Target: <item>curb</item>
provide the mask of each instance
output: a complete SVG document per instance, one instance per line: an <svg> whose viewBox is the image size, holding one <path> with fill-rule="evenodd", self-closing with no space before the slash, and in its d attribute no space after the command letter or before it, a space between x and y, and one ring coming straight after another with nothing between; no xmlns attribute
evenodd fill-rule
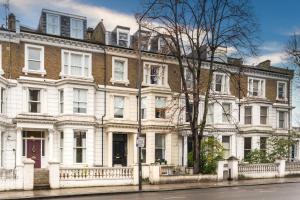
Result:
<svg viewBox="0 0 300 200"><path fill-rule="evenodd" d="M217 186L219 185L211 186L205 186L203 187L199 186L183 188L177 188L155 189L151 189L140 191L133 190L129 191L111 192L88 193L74 194L59 195L43 196L25 197L21 198L19 197L6 199L9 200L18 200L22 199L27 200L51 199L61 198L80 197L94 196L115 195L125 194L144 193L167 192L172 191L174 191L193 190L214 189L220 188L241 187L262 186L266 185L270 185L289 184L300 183L299 179L298 181L290 181L280 182L260 183L250 184L230 185L223 185Z"/></svg>

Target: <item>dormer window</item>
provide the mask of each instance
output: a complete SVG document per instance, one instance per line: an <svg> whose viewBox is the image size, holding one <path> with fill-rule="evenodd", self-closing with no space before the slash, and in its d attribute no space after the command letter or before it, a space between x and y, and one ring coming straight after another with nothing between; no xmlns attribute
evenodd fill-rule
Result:
<svg viewBox="0 0 300 200"><path fill-rule="evenodd" d="M60 16L58 15L51 14L47 14L46 19L47 23L46 30L47 34L58 35L60 35Z"/></svg>
<svg viewBox="0 0 300 200"><path fill-rule="evenodd" d="M71 28L70 26L71 33L71 37L74 38L79 39L83 39L83 20L72 18L71 19Z"/></svg>
<svg viewBox="0 0 300 200"><path fill-rule="evenodd" d="M129 31L127 30L123 30L117 29L117 45L124 47L129 47Z"/></svg>

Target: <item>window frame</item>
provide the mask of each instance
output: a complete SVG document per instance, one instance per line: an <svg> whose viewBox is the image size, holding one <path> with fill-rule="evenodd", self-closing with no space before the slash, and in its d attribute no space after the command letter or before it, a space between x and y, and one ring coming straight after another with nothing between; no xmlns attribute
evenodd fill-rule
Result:
<svg viewBox="0 0 300 200"><path fill-rule="evenodd" d="M73 163L80 164L85 164L87 159L87 131L78 130L74 130L73 135ZM77 139L75 136L75 134L78 134L76 133L83 134L83 132L85 137L80 137L82 138L80 139L85 138L85 142L82 141L82 146L77 146L77 140L76 141L75 143L75 139ZM77 162L77 150L80 149L82 150L82 159L81 157L82 162Z"/></svg>
<svg viewBox="0 0 300 200"><path fill-rule="evenodd" d="M63 158L64 144L64 133L62 130L60 133L59 145L60 153L60 163L63 163Z"/></svg>
<svg viewBox="0 0 300 200"><path fill-rule="evenodd" d="M232 103L227 102L223 102L221 106L222 112L222 123L227 124L231 122L232 110ZM224 104L230 105L229 106L230 110L229 117L228 114L229 113L225 113ZM226 116L226 121L223 119L225 119L224 116L225 114L227 117Z"/></svg>
<svg viewBox="0 0 300 200"><path fill-rule="evenodd" d="M167 97L163 96L155 96L155 119L166 119L166 113L167 101ZM160 98L161 98L165 100L164 105L165 103L164 108L158 108L156 102L157 104L157 99Z"/></svg>
<svg viewBox="0 0 300 200"><path fill-rule="evenodd" d="M251 125L253 122L253 107L251 106L244 106L244 124L247 125ZM250 115L247 114L246 116L246 109L250 109ZM248 121L247 123L247 118L249 120L250 119L249 123Z"/></svg>
<svg viewBox="0 0 300 200"><path fill-rule="evenodd" d="M213 91L218 94L230 94L230 76L228 74L217 72L216 71L213 75ZM216 88L216 78L217 76L221 76L221 91L217 91Z"/></svg>
<svg viewBox="0 0 300 200"><path fill-rule="evenodd" d="M248 154L252 151L252 137L244 137L244 160L246 158ZM250 148L246 148L246 140L248 140L249 138L250 144Z"/></svg>
<svg viewBox="0 0 300 200"><path fill-rule="evenodd" d="M41 113L42 111L42 89L34 88L28 88L28 112L31 113ZM30 91L37 91L40 93L38 94L39 100L35 101L31 100L30 97ZM37 112L32 112L31 110L31 106L29 106L33 103L36 103L37 105Z"/></svg>
<svg viewBox="0 0 300 200"><path fill-rule="evenodd" d="M276 100L282 101L286 101L287 99L287 82L281 81L277 81L277 91ZM284 88L283 95L284 95L281 99L279 96L279 86L280 84L284 84L283 90Z"/></svg>
<svg viewBox="0 0 300 200"><path fill-rule="evenodd" d="M6 112L5 106L6 104L6 89L3 87L1 87L0 90L0 96L1 94L0 101L0 110L1 114L7 113Z"/></svg>
<svg viewBox="0 0 300 200"><path fill-rule="evenodd" d="M287 123L287 118L288 112L284 110L278 110L277 113L278 118L277 123L277 127L280 129L287 129L288 121ZM284 116L282 127L280 126L281 124L280 122L283 120L280 120L280 113L283 113L283 118Z"/></svg>
<svg viewBox="0 0 300 200"><path fill-rule="evenodd" d="M141 100L141 119L147 119L147 97L142 97ZM143 104L143 99L145 101ZM144 106L145 104L145 108Z"/></svg>
<svg viewBox="0 0 300 200"><path fill-rule="evenodd" d="M75 18L70 18L70 37L73 38L78 39L82 39L80 40L84 39L84 20ZM82 28L81 31L80 36L74 35L76 33L72 32L77 29L79 30L81 30L77 28L79 27L72 27L74 26L73 22L74 24L74 21L80 22L79 21L82 23L81 26L82 24L81 28Z"/></svg>
<svg viewBox="0 0 300 200"><path fill-rule="evenodd" d="M207 118L206 123L206 124L210 125L214 124L214 103L208 103L208 108L207 113L206 120ZM210 108L209 107L212 107L212 112L210 112ZM210 118L211 118L211 120L207 120Z"/></svg>
<svg viewBox="0 0 300 200"><path fill-rule="evenodd" d="M53 14L51 13L47 13L46 16L46 33L52 35L60 35L61 33L61 26L60 28L61 23L61 19L60 15ZM56 24L58 31L57 29L57 33L49 33L48 30L48 26L50 26L49 23L51 21L47 21L49 20L49 16L53 17L54 16L58 18L58 24ZM51 26L56 26L53 24L51 24Z"/></svg>
<svg viewBox="0 0 300 200"><path fill-rule="evenodd" d="M125 84L127 86L129 85L128 74L128 58L118 57L113 56L112 59L112 76L111 81L113 84L116 83ZM115 63L116 61L120 61L124 63L123 68L123 80L117 80L115 74Z"/></svg>
<svg viewBox="0 0 300 200"><path fill-rule="evenodd" d="M64 89L60 89L58 90L59 94L59 113L62 114L64 113Z"/></svg>
<svg viewBox="0 0 300 200"><path fill-rule="evenodd" d="M155 161L155 162L159 160L166 160L166 135L161 133L155 133L155 154L154 153L155 159L154 157ZM158 147L158 144L156 142L156 137L158 136L162 138L163 138L162 145L161 147ZM162 153L162 157L161 159L157 159L156 155L158 154L156 153L157 151L161 151Z"/></svg>
<svg viewBox="0 0 300 200"><path fill-rule="evenodd" d="M193 74L189 68L187 67L185 67L184 70L184 75L187 89L192 89L193 87ZM190 73L191 77L190 76L190 80L188 79L187 78L188 73Z"/></svg>
<svg viewBox="0 0 300 200"><path fill-rule="evenodd" d="M82 52L78 51L74 51L62 49L61 52L61 69L60 76L63 77L73 77L78 78L93 79L92 72L92 54L90 53ZM71 63L71 57L72 53L74 55L80 55L81 57L81 75L73 75L71 71L72 66ZM88 57L88 75L86 76L84 71L86 67L85 64L85 58ZM66 65L65 60L65 54L69 55L68 56L68 62ZM67 74L65 74L65 67L67 67Z"/></svg>
<svg viewBox="0 0 300 200"><path fill-rule="evenodd" d="M88 99L87 94L88 96L88 89L78 88L73 88L73 113L76 114L87 114ZM80 96L81 92L86 92L86 99L85 103L84 101L80 101L79 98L80 100ZM74 98L75 98L75 91L78 91L78 98L78 102L75 102ZM77 108L76 106L77 110L75 113L75 103L79 106ZM84 104L86 106L84 107L80 107L80 104ZM80 112L80 109L85 109L85 112Z"/></svg>
<svg viewBox="0 0 300 200"><path fill-rule="evenodd" d="M44 46L29 44L25 44L24 49L25 47L25 55L24 57L25 61L25 65L22 71L26 76L28 73L37 74L41 74L43 77L46 73L44 63ZM32 49L39 49L40 51L40 61L39 59L40 65L40 69L38 70L29 69L29 51L30 47ZM36 61L38 60L33 60Z"/></svg>
<svg viewBox="0 0 300 200"><path fill-rule="evenodd" d="M125 29L122 29L118 28L117 31L117 45L120 46L128 48L130 45L130 31ZM127 34L127 44L126 46L120 45L120 41L119 43L120 39L120 33L125 34ZM121 40L121 41L125 41L126 40Z"/></svg>
<svg viewBox="0 0 300 200"><path fill-rule="evenodd" d="M232 147L231 142L231 136L229 135L222 135L222 144L224 152L224 158L226 159L230 157L231 153L231 145ZM226 149L224 143L225 145L224 138L228 138L228 143L229 147L230 148ZM228 153L227 157L225 151L226 153L226 150Z"/></svg>
<svg viewBox="0 0 300 200"><path fill-rule="evenodd" d="M143 62L143 85L148 86L154 86L165 87L169 87L168 82L168 65L159 63L151 62ZM159 67L159 72L158 77L159 79L157 84L152 84L151 81L151 66L155 66Z"/></svg>
<svg viewBox="0 0 300 200"><path fill-rule="evenodd" d="M261 98L265 98L266 88L266 80L261 78L252 77L248 77L248 97ZM257 93L258 92L257 96L253 95L253 81L259 81L258 85L258 89Z"/></svg>
<svg viewBox="0 0 300 200"><path fill-rule="evenodd" d="M125 117L125 111L124 113L125 109L125 96L122 96L116 95L114 96L113 97L113 118L118 119L124 119ZM116 107L116 98L119 98L123 100L123 107L119 106L121 107ZM122 116L120 115L121 116L116 115L116 109L122 109Z"/></svg>
<svg viewBox="0 0 300 200"><path fill-rule="evenodd" d="M268 125L268 121L269 111L269 107L267 106L260 106L260 125ZM262 108L266 108L266 115L264 116L262 114ZM265 119L266 121L266 123L262 123L262 119L263 117L267 118Z"/></svg>

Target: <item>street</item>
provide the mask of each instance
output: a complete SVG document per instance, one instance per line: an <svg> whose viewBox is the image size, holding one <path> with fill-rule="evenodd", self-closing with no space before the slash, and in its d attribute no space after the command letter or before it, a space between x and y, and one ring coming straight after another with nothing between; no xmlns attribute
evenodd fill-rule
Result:
<svg viewBox="0 0 300 200"><path fill-rule="evenodd" d="M52 198L58 200L66 200L70 199L75 200L174 200L179 199L200 200L198 199L209 200L286 200L284 199L293 200L298 200L300 197L300 183L292 183L288 184L276 184L270 185L250 186L232 187L222 188L200 189L185 190L162 192L151 192L131 194L110 195L90 196L86 197L58 198Z"/></svg>

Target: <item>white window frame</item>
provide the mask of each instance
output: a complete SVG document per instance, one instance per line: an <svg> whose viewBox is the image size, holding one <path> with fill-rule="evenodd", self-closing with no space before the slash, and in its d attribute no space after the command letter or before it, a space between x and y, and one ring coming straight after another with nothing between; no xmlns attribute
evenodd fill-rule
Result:
<svg viewBox="0 0 300 200"><path fill-rule="evenodd" d="M288 111L284 110L277 110L277 128L280 129L287 129L288 125ZM284 122L283 127L280 127L280 123L279 122L280 118L280 114L278 113L283 112L284 114Z"/></svg>
<svg viewBox="0 0 300 200"><path fill-rule="evenodd" d="M208 111L207 109L207 113L206 120L207 118L206 122L209 126L210 125L214 124L214 103L208 103L207 107ZM209 109L210 105L212 108L212 113L210 113L210 107ZM207 119L211 118L211 121Z"/></svg>
<svg viewBox="0 0 300 200"><path fill-rule="evenodd" d="M155 96L155 119L167 119L167 99L168 101L167 97L163 96ZM158 99L163 99L164 101L164 107L157 107L157 103ZM160 112L159 113L163 113L163 115L161 114L160 117L156 117L157 108Z"/></svg>
<svg viewBox="0 0 300 200"><path fill-rule="evenodd" d="M122 96L117 95L113 96L113 118L118 119L124 119L125 117L125 109L126 105L125 104L126 100L125 96ZM118 98L122 98L123 100L123 107L118 107L118 108L123 110L122 115L122 117L116 117L115 114L115 109L117 108L115 103L115 99Z"/></svg>
<svg viewBox="0 0 300 200"><path fill-rule="evenodd" d="M161 151L162 153L162 160L166 160L166 135L161 133L155 133L155 153L154 151L155 160L156 162L156 151ZM156 144L156 137L158 136L162 137L160 138L163 139L162 145L161 147Z"/></svg>
<svg viewBox="0 0 300 200"><path fill-rule="evenodd" d="M117 45L119 46L120 45L119 42L119 34L122 33L127 34L128 37L127 42L127 47L126 45L127 49L130 45L130 31L129 30L121 29L118 28L117 31Z"/></svg>
<svg viewBox="0 0 300 200"><path fill-rule="evenodd" d="M168 65L164 64L157 63L151 62L144 62L143 65L143 85L148 86L152 86L169 87L168 82ZM154 66L152 65L160 67L159 68L159 77L158 84L151 84L151 77L150 79L151 73L151 66Z"/></svg>
<svg viewBox="0 0 300 200"><path fill-rule="evenodd" d="M41 74L43 77L46 73L44 66L44 46L41 46L29 44L25 44L25 61L25 65L22 71L26 76L28 73ZM29 69L29 61L28 63L29 57L29 48L33 48L41 50L40 51L40 69L38 70L33 70Z"/></svg>
<svg viewBox="0 0 300 200"><path fill-rule="evenodd" d="M286 101L287 99L287 82L281 81L277 81L277 91L276 89L277 94L276 97L277 95L277 100ZM284 84L284 89L283 87L284 91L284 98L280 98L279 95L279 91L278 93L279 88L279 84Z"/></svg>
<svg viewBox="0 0 300 200"><path fill-rule="evenodd" d="M60 16L60 15L53 14L47 13L46 16L46 32L47 34L56 35L60 35L61 31L60 24L61 24L60 19L61 21ZM53 16L58 18L58 24L56 24L57 28L57 32L55 33L49 33L48 30L49 21L47 20L49 20L49 16L50 16L54 17Z"/></svg>
<svg viewBox="0 0 300 200"><path fill-rule="evenodd" d="M63 77L71 77L80 78L93 79L92 74L92 55L91 53L87 53L75 51L63 50L61 52L61 69L60 76ZM71 72L71 55L74 54L81 55L81 75L72 75ZM87 56L89 58L88 67L88 76L85 76L84 69L84 58ZM66 66L64 56L66 54L68 54L68 66L67 64L68 71L67 69L68 73L69 74L65 74L64 72L65 64Z"/></svg>
<svg viewBox="0 0 300 200"><path fill-rule="evenodd" d="M251 106L246 105L248 106L244 106L244 124L247 125L252 125L253 123L253 106L249 105ZM247 115L246 117L246 110L247 108L250 109L250 115ZM246 123L246 120L249 116L250 120L250 123Z"/></svg>
<svg viewBox="0 0 300 200"><path fill-rule="evenodd" d="M79 39L83 39L84 37L84 21L81 19L71 18L70 21L70 37L72 38ZM80 36L73 35L75 34L73 31L74 27L72 27L72 21L80 21L82 24L81 31L82 31Z"/></svg>
<svg viewBox="0 0 300 200"><path fill-rule="evenodd" d="M227 159L231 156L232 143L231 145L232 136L230 135L222 135L222 136L221 140L224 151L224 158ZM225 137L228 137L229 138L229 142L228 145L229 143L229 148L227 149L225 149L225 145L224 147L225 142L223 142L223 138ZM226 151L228 151L228 155L226 157L225 152Z"/></svg>
<svg viewBox="0 0 300 200"><path fill-rule="evenodd" d="M27 112L32 113L42 113L42 89L38 88L28 88L27 93L28 91L28 97L27 101L28 105L28 109ZM30 90L34 90L39 91L39 100L37 101L31 101L30 98ZM31 112L30 109L30 104L32 103L37 103L38 106L39 104L39 110L36 111L38 112Z"/></svg>
<svg viewBox="0 0 300 200"><path fill-rule="evenodd" d="M260 125L268 125L269 123L269 107L267 106L262 106L264 105L260 106L260 120L259 118L260 122ZM261 108L264 107L267 109L267 115L265 116L266 118L266 123L265 124L261 123L262 113L261 112Z"/></svg>
<svg viewBox="0 0 300 200"><path fill-rule="evenodd" d="M88 107L88 91L87 89L79 88L73 88L73 113L78 114L87 114L88 110L87 111ZM81 101L83 102L80 101L76 102L74 100L75 90L78 90L80 95L80 91L85 92L86 92L86 100L85 102ZM75 104L76 103L78 103L79 106L80 103L84 103L85 105L85 112L74 112Z"/></svg>
<svg viewBox="0 0 300 200"><path fill-rule="evenodd" d="M223 102L222 104L221 106L222 114L222 123L227 124L231 122L232 114L232 103L227 102ZM227 116L228 114L227 112L227 115L225 115L228 117L224 118L225 111L223 106L224 106L223 104L229 104L227 105L231 105L230 106L229 116Z"/></svg>
<svg viewBox="0 0 300 200"><path fill-rule="evenodd" d="M188 89L192 89L193 87L193 74L189 68L187 67L185 67L184 70L184 75L187 88ZM188 80L187 78L188 70L191 75L191 80ZM188 83L189 81L191 85L189 87Z"/></svg>
<svg viewBox="0 0 300 200"><path fill-rule="evenodd" d="M230 78L227 74L218 72L215 72L213 76L213 90L215 93L222 94L230 94ZM217 75L222 76L221 85L221 91L216 91L216 77Z"/></svg>
<svg viewBox="0 0 300 200"><path fill-rule="evenodd" d="M87 161L87 131L74 130L73 135L73 152L74 150L73 157L73 162L77 164L85 164ZM75 142L75 134L78 133L82 133L80 134L84 133L85 135L85 145L82 141L83 146L77 146ZM77 162L76 157L76 150L78 149L82 149L82 162Z"/></svg>
<svg viewBox="0 0 300 200"><path fill-rule="evenodd" d="M265 98L265 97L266 89L265 91L266 85L266 80L264 79L252 77L248 77L248 96L250 97L261 98ZM253 96L253 81L255 80L259 81L258 90L258 94L257 96Z"/></svg>
<svg viewBox="0 0 300 200"><path fill-rule="evenodd" d="M64 89L60 89L58 90L59 94L58 93L59 96L59 113L62 114L64 113ZM62 94L62 99L61 96L61 92Z"/></svg>
<svg viewBox="0 0 300 200"><path fill-rule="evenodd" d="M113 55L112 60L112 76L111 80L112 84L117 83L121 84L125 84L127 86L129 85L128 74L128 59L126 58L118 57L114 57ZM124 72L123 79L124 80L116 80L115 75L115 61L120 61L124 63L123 74Z"/></svg>
<svg viewBox="0 0 300 200"><path fill-rule="evenodd" d="M0 44L0 75L3 75L4 73L3 68L3 64L2 61L3 63L2 52L2 44Z"/></svg>

